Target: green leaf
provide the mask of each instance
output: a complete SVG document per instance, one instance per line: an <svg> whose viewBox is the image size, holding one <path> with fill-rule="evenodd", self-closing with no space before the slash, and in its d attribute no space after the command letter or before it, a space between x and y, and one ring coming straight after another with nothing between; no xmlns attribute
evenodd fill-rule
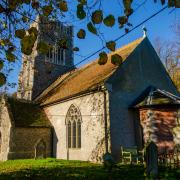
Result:
<svg viewBox="0 0 180 180"><path fill-rule="evenodd" d="M8 61L13 62L15 61L15 55L10 51L6 51L6 57Z"/></svg>
<svg viewBox="0 0 180 180"><path fill-rule="evenodd" d="M114 51L115 51L116 47L116 45L115 41L110 41L106 43L106 46L109 50Z"/></svg>
<svg viewBox="0 0 180 180"><path fill-rule="evenodd" d="M78 4L77 6L77 10L76 13L78 18L82 20L83 19L86 17L86 12L85 12L82 4Z"/></svg>
<svg viewBox="0 0 180 180"><path fill-rule="evenodd" d="M125 9L124 12L127 17L128 17L135 11L131 8L127 9Z"/></svg>
<svg viewBox="0 0 180 180"><path fill-rule="evenodd" d="M0 71L2 69L4 65L3 61L0 61Z"/></svg>
<svg viewBox="0 0 180 180"><path fill-rule="evenodd" d="M31 5L33 9L38 9L39 8L39 4L38 0L33 0L31 4Z"/></svg>
<svg viewBox="0 0 180 180"><path fill-rule="evenodd" d="M22 20L24 23L28 22L28 19L25 15L24 17L23 15Z"/></svg>
<svg viewBox="0 0 180 180"><path fill-rule="evenodd" d="M1 39L0 41L0 45L3 46L9 45L10 42L9 39Z"/></svg>
<svg viewBox="0 0 180 180"><path fill-rule="evenodd" d="M108 56L106 52L101 52L99 55L98 63L99 65L103 65L107 63L108 59Z"/></svg>
<svg viewBox="0 0 180 180"><path fill-rule="evenodd" d="M6 82L6 78L4 74L0 72L0 87L4 85Z"/></svg>
<svg viewBox="0 0 180 180"><path fill-rule="evenodd" d="M34 35L36 38L38 35L38 31L36 27L31 27L28 31L30 35Z"/></svg>
<svg viewBox="0 0 180 180"><path fill-rule="evenodd" d="M15 31L15 36L21 39L24 38L24 37L26 33L24 29L20 29Z"/></svg>
<svg viewBox="0 0 180 180"><path fill-rule="evenodd" d="M30 55L32 53L32 49L36 40L34 36L30 35L26 36L21 40L21 49L22 53L24 53L26 55Z"/></svg>
<svg viewBox="0 0 180 180"><path fill-rule="evenodd" d="M97 31L94 25L90 22L87 24L87 27L89 31L90 32L94 34L97 34Z"/></svg>
<svg viewBox="0 0 180 180"><path fill-rule="evenodd" d="M125 28L125 33L128 33L129 31L129 29L127 28Z"/></svg>
<svg viewBox="0 0 180 180"><path fill-rule="evenodd" d="M115 54L111 56L111 63L115 65L120 65L121 64L123 60L121 56L117 54Z"/></svg>
<svg viewBox="0 0 180 180"><path fill-rule="evenodd" d="M78 0L79 3L83 5L86 5L87 4L87 0Z"/></svg>
<svg viewBox="0 0 180 180"><path fill-rule="evenodd" d="M80 39L85 39L86 35L86 31L82 29L80 29L77 34L77 37Z"/></svg>
<svg viewBox="0 0 180 180"><path fill-rule="evenodd" d="M113 15L108 15L103 21L103 22L106 26L110 27L114 26L115 22L115 19Z"/></svg>
<svg viewBox="0 0 180 180"><path fill-rule="evenodd" d="M74 46L73 51L77 51L75 52L79 51L79 48L77 47L75 47Z"/></svg>
<svg viewBox="0 0 180 180"><path fill-rule="evenodd" d="M93 12L92 15L91 19L94 24L100 24L103 20L103 14L102 10L97 10Z"/></svg>
<svg viewBox="0 0 180 180"><path fill-rule="evenodd" d="M128 20L126 16L120 16L119 18L118 16L118 21L121 26L122 26L127 23Z"/></svg>
<svg viewBox="0 0 180 180"><path fill-rule="evenodd" d="M51 13L53 11L53 7L50 5L46 6L45 6L42 8L44 16L48 17Z"/></svg>
<svg viewBox="0 0 180 180"><path fill-rule="evenodd" d="M31 0L23 0L24 3L29 4L30 4Z"/></svg>
<svg viewBox="0 0 180 180"><path fill-rule="evenodd" d="M64 1L60 1L59 5L58 5L60 10L63 12L67 12L68 11L68 7L67 2L63 0Z"/></svg>
<svg viewBox="0 0 180 180"><path fill-rule="evenodd" d="M40 41L39 43L38 41L37 48L36 47L37 51L43 54L47 54L49 50L49 45L46 43L42 41Z"/></svg>
<svg viewBox="0 0 180 180"><path fill-rule="evenodd" d="M127 9L131 8L131 3L132 5L133 0L123 0L123 4L125 9Z"/></svg>
<svg viewBox="0 0 180 180"><path fill-rule="evenodd" d="M10 46L8 49L9 52L13 52L15 49L15 47L14 46Z"/></svg>

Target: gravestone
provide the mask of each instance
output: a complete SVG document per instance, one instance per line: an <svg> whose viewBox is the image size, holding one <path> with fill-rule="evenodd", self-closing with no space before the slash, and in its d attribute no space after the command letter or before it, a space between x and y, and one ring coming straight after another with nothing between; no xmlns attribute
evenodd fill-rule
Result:
<svg viewBox="0 0 180 180"><path fill-rule="evenodd" d="M44 141L42 140L40 141L39 141L35 148L35 158L37 159L41 159L46 157L46 145Z"/></svg>
<svg viewBox="0 0 180 180"><path fill-rule="evenodd" d="M146 147L145 150L145 156L146 168L146 172L149 177L156 178L158 174L158 151L157 147L155 143L151 141Z"/></svg>

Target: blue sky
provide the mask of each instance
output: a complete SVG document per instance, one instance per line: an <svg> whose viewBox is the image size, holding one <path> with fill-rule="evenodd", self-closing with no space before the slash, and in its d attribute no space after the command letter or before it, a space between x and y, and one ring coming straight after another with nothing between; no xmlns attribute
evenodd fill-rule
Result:
<svg viewBox="0 0 180 180"><path fill-rule="evenodd" d="M175 22L180 21L180 9L173 10L172 12L172 8L165 10L164 11L147 22L143 25L147 28L147 33L148 37L152 43L158 37L164 40L174 40L174 34L171 27ZM85 40L80 40L76 38L76 34L80 27L85 27L87 22L81 23L73 23L74 27L74 34L75 36L74 41L74 45L80 47L79 55L74 55L74 62L75 64L82 60L87 56L91 54L101 48L102 48L103 44L101 40L96 36L88 32ZM154 4L152 0L146 0L148 1L140 0L136 0L133 4L133 8L135 9L143 2L147 2L136 10L130 18L129 21L135 26L162 8L163 6L159 3ZM105 16L111 13L117 17L123 14L122 10L122 6L118 3L121 0L103 0L103 7ZM102 25L100 28L101 31L104 35L105 40L107 41L115 39L125 33L123 29L119 29L117 24L112 28L108 28ZM132 32L128 34L117 42L117 48L134 40L143 36L142 26ZM8 78L10 82L17 82L18 76L21 66L19 61L15 66L14 71L10 74ZM89 62L97 58L98 54L92 57L80 65L80 66ZM10 93L15 92L17 87L9 90Z"/></svg>

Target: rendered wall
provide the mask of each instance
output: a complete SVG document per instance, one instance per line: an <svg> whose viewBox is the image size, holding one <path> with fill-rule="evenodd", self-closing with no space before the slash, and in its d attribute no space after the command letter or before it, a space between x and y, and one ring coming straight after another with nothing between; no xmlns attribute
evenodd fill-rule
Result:
<svg viewBox="0 0 180 180"><path fill-rule="evenodd" d="M97 162L102 161L102 156L105 151L105 136L104 111L104 94L101 92L97 93L91 94L74 99L54 105L45 108L45 111L51 123L54 127L54 140L53 145L54 143L54 157L61 159L68 159L68 155L70 160L77 160L90 161ZM81 133L81 149L69 149L69 153L67 146L66 130L66 126L65 122L66 114L72 103L77 107L78 107L80 111L82 116ZM108 102L108 97L107 100Z"/></svg>

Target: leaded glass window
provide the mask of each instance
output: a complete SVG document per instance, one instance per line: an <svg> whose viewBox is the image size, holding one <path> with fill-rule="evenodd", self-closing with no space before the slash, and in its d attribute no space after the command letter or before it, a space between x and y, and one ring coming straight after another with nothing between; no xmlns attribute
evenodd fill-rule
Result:
<svg viewBox="0 0 180 180"><path fill-rule="evenodd" d="M81 114L79 110L75 105L71 105L68 111L66 116L67 136L67 147L70 148L81 148L81 122L82 122L81 118Z"/></svg>

